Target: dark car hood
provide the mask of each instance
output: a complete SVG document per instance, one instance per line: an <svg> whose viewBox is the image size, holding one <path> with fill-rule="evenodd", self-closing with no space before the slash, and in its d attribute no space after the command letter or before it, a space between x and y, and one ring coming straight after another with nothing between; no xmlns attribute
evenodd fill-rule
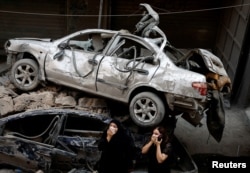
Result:
<svg viewBox="0 0 250 173"><path fill-rule="evenodd" d="M210 94L211 94L211 100L208 111L207 112L207 127L209 131L209 132L214 138L217 142L220 142L223 134L225 123L225 113L223 103L223 98L221 93L217 90L213 90Z"/></svg>

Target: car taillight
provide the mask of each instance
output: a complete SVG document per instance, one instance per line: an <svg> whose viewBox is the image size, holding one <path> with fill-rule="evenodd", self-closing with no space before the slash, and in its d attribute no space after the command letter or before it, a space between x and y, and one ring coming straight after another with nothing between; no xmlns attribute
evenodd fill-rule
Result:
<svg viewBox="0 0 250 173"><path fill-rule="evenodd" d="M200 95L205 96L207 95L207 83L203 82L193 82L192 85L193 88L199 91Z"/></svg>

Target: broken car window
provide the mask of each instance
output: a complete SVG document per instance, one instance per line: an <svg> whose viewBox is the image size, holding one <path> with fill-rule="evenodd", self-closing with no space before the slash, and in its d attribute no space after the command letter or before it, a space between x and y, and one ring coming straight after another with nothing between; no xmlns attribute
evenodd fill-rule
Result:
<svg viewBox="0 0 250 173"><path fill-rule="evenodd" d="M99 137L102 133L102 131L106 128L106 124L103 123L103 122L96 120L92 118L81 117L77 117L72 115L68 115L67 119L65 123L64 131L64 135L75 136L90 137L88 136Z"/></svg>
<svg viewBox="0 0 250 173"><path fill-rule="evenodd" d="M69 49L73 49L86 51L93 52L101 52L104 48L104 47L109 40L107 38L103 38L103 35L100 33L90 33L88 34L82 34L72 38L69 41L68 39L68 44L67 44Z"/></svg>
<svg viewBox="0 0 250 173"><path fill-rule="evenodd" d="M45 142L45 141L48 137L50 133L53 129L57 123L60 118L58 115L52 115L50 116L43 115L39 116L29 116L22 118L14 120L16 121L11 121L7 122L5 126L4 133L6 135L12 135L39 142Z"/></svg>
<svg viewBox="0 0 250 173"><path fill-rule="evenodd" d="M146 57L154 55L153 54L153 52L149 49L140 43L131 39L126 38L122 38L118 43L117 46L118 44L116 51L112 54L120 58L129 59L127 60L141 61L149 63L151 62L147 61L146 62Z"/></svg>

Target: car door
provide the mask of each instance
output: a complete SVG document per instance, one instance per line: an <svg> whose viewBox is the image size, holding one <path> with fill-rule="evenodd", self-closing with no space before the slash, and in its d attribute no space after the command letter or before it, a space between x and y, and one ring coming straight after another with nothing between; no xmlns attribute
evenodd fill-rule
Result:
<svg viewBox="0 0 250 173"><path fill-rule="evenodd" d="M96 117L90 116L80 116L76 114L68 114L64 124L64 129L58 137L56 148L63 148L69 151L73 150L76 155L72 161L69 166L73 168L79 168L86 166L86 163L94 167L99 160L101 153L98 148L98 142L101 137L103 132L107 127L107 122L101 120L96 114ZM65 160L62 160L62 165L59 167L65 167ZM60 158L58 158L55 164L60 164Z"/></svg>
<svg viewBox="0 0 250 173"><path fill-rule="evenodd" d="M48 172L51 170L72 169L71 164L74 159L75 161L76 153L72 150L68 150L68 147L63 147L58 144L58 138L64 126L64 123L67 118L67 114L60 112L33 111L19 116L10 117L5 121L0 122L1 126L0 130L2 134L0 137L0 164L4 164L9 165L23 169L23 170L35 172L39 169L41 169L46 172ZM58 164L63 162L64 167L58 167Z"/></svg>
<svg viewBox="0 0 250 173"><path fill-rule="evenodd" d="M53 157L56 153L61 153L61 157L67 158L69 156L73 157L75 155L67 152L67 154L62 150L55 148L51 142L56 141L52 139L57 139L58 132L60 131L61 122L63 121L63 116L56 115L52 115L44 114L46 115L36 114L27 114L28 115L24 115L16 117L11 117L4 123L1 122L1 129L2 135L0 138L0 163L20 168L24 170L34 172L39 169L47 171L51 168Z"/></svg>
<svg viewBox="0 0 250 173"><path fill-rule="evenodd" d="M101 54L103 46L102 38L100 33L88 33L86 34L81 34L67 40L59 44L60 51L58 53L47 58L45 68L47 78L51 81L68 86L84 90L89 91L95 90L94 86L96 73L95 72L97 65L98 61L96 60L97 56Z"/></svg>
<svg viewBox="0 0 250 173"><path fill-rule="evenodd" d="M52 152L52 146L39 143L19 137L9 135L4 137L0 137L0 164L2 164L12 166L30 172L34 172L38 170L39 168L43 170L45 170L50 167L52 161L50 156Z"/></svg>
<svg viewBox="0 0 250 173"><path fill-rule="evenodd" d="M141 40L137 39L133 37L125 36L117 36L112 45L107 55L103 57L100 63L97 74L97 91L108 97L120 100L124 100L128 92L132 89L139 86L144 85L148 85L151 78L157 69L160 64L154 64L156 52L147 44Z"/></svg>

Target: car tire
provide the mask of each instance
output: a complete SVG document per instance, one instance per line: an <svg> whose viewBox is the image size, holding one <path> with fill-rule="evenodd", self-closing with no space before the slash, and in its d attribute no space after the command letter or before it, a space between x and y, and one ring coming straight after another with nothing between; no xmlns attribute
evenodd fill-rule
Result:
<svg viewBox="0 0 250 173"><path fill-rule="evenodd" d="M164 104L162 100L159 96L154 93L150 92L143 92L138 94L131 100L131 101L129 105L130 116L134 123L142 127L150 127L158 125L164 118L165 112L165 108Z"/></svg>
<svg viewBox="0 0 250 173"><path fill-rule="evenodd" d="M38 71L39 69L37 64L34 60L30 59L23 59L16 61L11 70L11 79L14 85L19 89L25 91L29 91L34 89L38 86L39 82Z"/></svg>

